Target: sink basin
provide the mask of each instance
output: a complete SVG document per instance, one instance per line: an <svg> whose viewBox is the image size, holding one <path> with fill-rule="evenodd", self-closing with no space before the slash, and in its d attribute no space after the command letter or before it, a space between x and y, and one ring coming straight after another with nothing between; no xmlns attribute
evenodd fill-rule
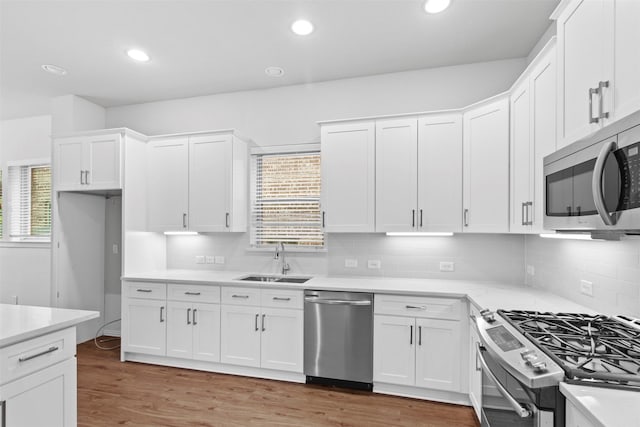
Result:
<svg viewBox="0 0 640 427"><path fill-rule="evenodd" d="M303 277L299 276L295 277L280 276L268 275L251 275L242 277L235 280L258 282L269 282L292 283L304 283L311 279L311 277Z"/></svg>

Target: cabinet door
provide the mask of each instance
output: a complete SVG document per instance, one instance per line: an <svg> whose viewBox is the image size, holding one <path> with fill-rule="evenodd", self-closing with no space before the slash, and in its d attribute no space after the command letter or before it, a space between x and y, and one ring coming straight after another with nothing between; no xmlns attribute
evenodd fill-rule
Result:
<svg viewBox="0 0 640 427"><path fill-rule="evenodd" d="M417 118L376 120L376 174L376 232L399 231L415 231L417 224Z"/></svg>
<svg viewBox="0 0 640 427"><path fill-rule="evenodd" d="M232 135L217 135L212 135L189 137L189 229L195 231L212 232L229 231L231 187L232 149Z"/></svg>
<svg viewBox="0 0 640 427"><path fill-rule="evenodd" d="M418 121L418 221L419 231L434 232L460 232L462 227L462 128L462 114L457 114L421 116Z"/></svg>
<svg viewBox="0 0 640 427"><path fill-rule="evenodd" d="M529 79L526 79L512 91L510 99L510 125L511 136L510 140L511 150L511 199L510 231L520 233L529 231L528 219L529 203L531 199L530 188L530 182L533 178L531 174L531 151L530 110Z"/></svg>
<svg viewBox="0 0 640 427"><path fill-rule="evenodd" d="M638 46L640 46L640 27L639 23L640 9L640 2L632 0L616 0L614 6L612 1L605 5L606 8L615 10L614 21L614 33L613 37L615 44L613 52L614 58L606 58L615 69L609 72L613 75L612 88L605 91L605 100L610 99L613 89L613 104L612 119L619 119L640 109L640 55L638 55Z"/></svg>
<svg viewBox="0 0 640 427"><path fill-rule="evenodd" d="M480 341L475 324L470 321L469 328L470 332L469 349L469 362L468 366L469 382L469 394L470 400L479 421L481 420L482 396L482 372L479 360L478 361L477 347Z"/></svg>
<svg viewBox="0 0 640 427"><path fill-rule="evenodd" d="M220 306L217 304L193 304L192 320L193 322L193 359L215 362L220 362Z"/></svg>
<svg viewBox="0 0 640 427"><path fill-rule="evenodd" d="M374 217L375 213L375 127L373 121L331 125L323 125L321 129L322 208L325 232L371 232L375 231Z"/></svg>
<svg viewBox="0 0 640 427"><path fill-rule="evenodd" d="M263 308L260 327L262 332L261 343L261 367L271 369L301 373L303 372L303 310Z"/></svg>
<svg viewBox="0 0 640 427"><path fill-rule="evenodd" d="M462 345L460 321L429 319L416 319L417 334L416 361L416 386L447 391L460 391L461 385L461 349Z"/></svg>
<svg viewBox="0 0 640 427"><path fill-rule="evenodd" d="M374 318L374 382L380 382L404 385L415 385L415 318L377 315Z"/></svg>
<svg viewBox="0 0 640 427"><path fill-rule="evenodd" d="M173 137L154 141L148 143L147 186L147 214L149 231L167 231L184 230L188 228L188 137Z"/></svg>
<svg viewBox="0 0 640 427"><path fill-rule="evenodd" d="M581 0L574 3L568 7L558 19L557 24L558 39L559 79L558 85L559 95L558 149L589 134L600 127L600 123L590 123L589 116L589 103L590 98L589 89L598 87L599 82L603 80L604 58L608 35L605 8L605 0ZM599 114L597 95L593 95L593 118Z"/></svg>
<svg viewBox="0 0 640 427"><path fill-rule="evenodd" d="M260 307L221 305L221 362L231 364L255 367L260 367Z"/></svg>
<svg viewBox="0 0 640 427"><path fill-rule="evenodd" d="M0 387L0 397L4 401L2 427L23 426L35 426L62 427L75 426L77 422L77 383L76 360L74 357Z"/></svg>
<svg viewBox="0 0 640 427"><path fill-rule="evenodd" d="M556 122L557 116L556 112L557 98L556 84L557 80L556 57L556 50L554 46L541 58L538 64L532 71L530 81L531 115L531 138L533 153L532 172L530 172L530 193L533 197L529 212L529 221L533 223L531 227L531 232L538 233L543 232L544 206L544 157L550 154L556 150Z"/></svg>
<svg viewBox="0 0 640 427"><path fill-rule="evenodd" d="M81 171L83 174L83 142L81 138L65 138L54 141L54 190L82 190L84 179L81 175Z"/></svg>
<svg viewBox="0 0 640 427"><path fill-rule="evenodd" d="M121 164L120 160L121 144L121 135L115 134L88 138L85 142L83 154L87 188L94 190L115 189L121 189Z"/></svg>
<svg viewBox="0 0 640 427"><path fill-rule="evenodd" d="M166 351L166 326L167 322L166 303L165 301L139 299L126 299L123 312L122 330L123 342L123 351L165 356Z"/></svg>
<svg viewBox="0 0 640 427"><path fill-rule="evenodd" d="M470 110L464 114L463 149L464 180L463 195L463 217L464 223L463 231L470 232L485 232L502 233L508 231L509 219L509 107L507 98L501 98L497 100Z"/></svg>
<svg viewBox="0 0 640 427"><path fill-rule="evenodd" d="M166 351L167 356L182 358L192 358L193 354L193 345L192 304L187 302L167 301L167 323L166 340L167 344Z"/></svg>

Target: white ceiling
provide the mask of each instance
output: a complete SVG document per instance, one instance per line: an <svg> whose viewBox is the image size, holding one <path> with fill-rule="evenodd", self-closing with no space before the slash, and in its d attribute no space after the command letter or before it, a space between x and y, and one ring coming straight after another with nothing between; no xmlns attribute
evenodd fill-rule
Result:
<svg viewBox="0 0 640 427"><path fill-rule="evenodd" d="M159 100L322 81L358 76L520 57L526 56L550 24L548 17L559 0L453 0L450 8L440 15L427 15L422 8L422 0L168 0L161 1L86 0L0 0L0 119L49 114L50 97L68 94L80 95L106 107ZM291 21L304 16L315 24L315 32L307 37L296 36L289 29ZM152 59L146 64L134 63L124 53L130 46L146 49ZM39 68L43 64L56 64L68 70L68 76L61 77L45 73ZM277 79L265 75L264 68L275 65L285 68L285 76Z"/></svg>

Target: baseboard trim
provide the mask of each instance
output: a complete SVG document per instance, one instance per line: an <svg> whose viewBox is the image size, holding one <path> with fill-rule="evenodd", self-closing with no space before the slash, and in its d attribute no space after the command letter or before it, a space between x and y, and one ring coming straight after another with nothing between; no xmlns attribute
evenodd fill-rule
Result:
<svg viewBox="0 0 640 427"><path fill-rule="evenodd" d="M464 393L427 389L417 387L405 386L383 383L378 383L374 382L373 387L373 392L383 394L420 399L468 406L472 406L468 395Z"/></svg>

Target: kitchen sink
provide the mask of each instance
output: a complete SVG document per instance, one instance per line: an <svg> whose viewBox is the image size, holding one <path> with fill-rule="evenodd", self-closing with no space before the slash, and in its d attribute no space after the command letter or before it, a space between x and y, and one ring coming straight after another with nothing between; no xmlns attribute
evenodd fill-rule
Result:
<svg viewBox="0 0 640 427"><path fill-rule="evenodd" d="M280 276L268 275L251 275L235 279L241 281L264 282L289 283L304 283L311 279L311 277L303 277L299 276L295 277Z"/></svg>

